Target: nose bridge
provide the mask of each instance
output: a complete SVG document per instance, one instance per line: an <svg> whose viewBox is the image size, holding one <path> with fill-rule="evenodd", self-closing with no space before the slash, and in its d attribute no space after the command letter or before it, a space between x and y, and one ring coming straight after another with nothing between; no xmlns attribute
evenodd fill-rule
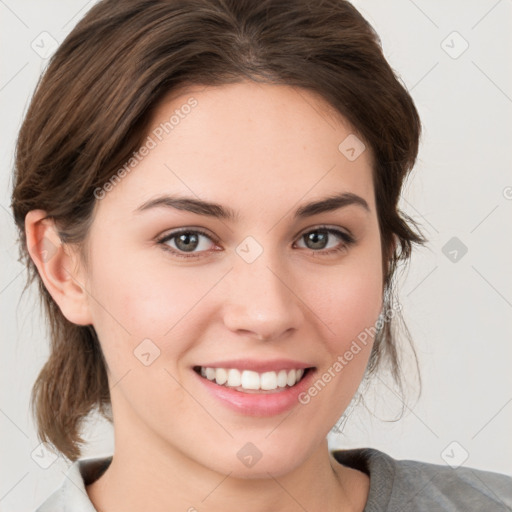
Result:
<svg viewBox="0 0 512 512"><path fill-rule="evenodd" d="M265 247L252 237L247 237L236 249L233 271L231 272L229 293L224 320L228 328L234 331L247 331L261 339L275 338L292 328L298 328L302 317L299 301L293 292L293 283L289 283L290 279L290 274L283 263L285 261L278 253L277 249Z"/></svg>

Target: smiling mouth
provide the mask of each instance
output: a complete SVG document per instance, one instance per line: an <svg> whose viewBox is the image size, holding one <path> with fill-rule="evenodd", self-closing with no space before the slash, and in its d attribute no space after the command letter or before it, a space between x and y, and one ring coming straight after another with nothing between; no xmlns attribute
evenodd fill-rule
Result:
<svg viewBox="0 0 512 512"><path fill-rule="evenodd" d="M195 366L193 369L198 375L220 386L245 393L279 393L295 386L314 368L284 369L278 371L258 372L250 370L241 370L233 368L219 368Z"/></svg>

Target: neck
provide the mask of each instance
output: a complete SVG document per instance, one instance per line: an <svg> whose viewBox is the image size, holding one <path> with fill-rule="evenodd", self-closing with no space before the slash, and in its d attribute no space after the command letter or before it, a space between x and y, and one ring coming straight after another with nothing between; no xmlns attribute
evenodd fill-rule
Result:
<svg viewBox="0 0 512 512"><path fill-rule="evenodd" d="M369 481L367 476L360 472L337 463L329 453L326 439L321 443L309 458L291 472L276 477L270 474L264 478L237 478L227 471L225 475L212 470L189 458L181 452L168 446L149 449L147 444L137 443L123 443L123 438L116 436L116 445L113 460L106 472L95 482L87 487L87 492L96 509L111 512L138 512L149 509L154 512L195 511L206 509L210 512L239 512L241 502L245 512L259 512L266 510L287 512L309 510L338 511L362 511L368 494Z"/></svg>

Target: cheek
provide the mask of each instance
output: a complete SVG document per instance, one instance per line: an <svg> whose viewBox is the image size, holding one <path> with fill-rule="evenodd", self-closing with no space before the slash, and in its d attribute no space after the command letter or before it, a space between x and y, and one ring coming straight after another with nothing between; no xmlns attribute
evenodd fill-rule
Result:
<svg viewBox="0 0 512 512"><path fill-rule="evenodd" d="M114 252L106 250L93 261L93 271L89 289L93 298L91 306L99 323L115 324L133 337L159 337L172 327L173 319L181 312L183 303L187 301L187 297L194 293L187 277L176 271L170 280L169 275L162 275L163 268L158 267L150 262L148 257L131 250Z"/></svg>
<svg viewBox="0 0 512 512"><path fill-rule="evenodd" d="M372 350L375 335L377 331L376 326L382 306L382 285L380 267L376 265L374 273L368 272L368 266L365 273L356 272L351 266L351 272L341 273L331 280L326 293L312 297L313 309L321 320L317 325L322 325L322 337L325 357L311 385L300 399L302 403L314 410L318 411L319 424L312 422L311 427L321 432L324 425L332 426L336 423L351 401L361 382Z"/></svg>
<svg viewBox="0 0 512 512"><path fill-rule="evenodd" d="M141 417L150 414L156 423L163 422L169 411L161 406L172 398L173 415L184 412L188 404L185 394L175 379L181 377L174 364L187 349L186 331L190 338L190 321L186 320L193 315L191 308L206 291L199 285L191 286L190 276L176 271L171 279L152 268L132 264L138 271L129 271L121 266L111 264L107 258L95 262L94 279L90 284L94 325L108 366L113 395L112 400L117 404L117 410L130 411L134 403ZM132 421L140 421L134 417Z"/></svg>
<svg viewBox="0 0 512 512"><path fill-rule="evenodd" d="M331 268L330 272L321 273L304 281L304 296L308 298L308 305L320 320L325 329L321 334L329 346L329 352L336 352L343 351L350 342L375 324L381 311L382 305L382 268L380 256L377 250L373 256L369 253L356 255L346 264ZM309 289L310 293L305 292Z"/></svg>
<svg viewBox="0 0 512 512"><path fill-rule="evenodd" d="M200 302L219 278L206 273L202 279L198 278L198 270L191 267L172 268L165 265L149 265L140 258L110 253L105 251L94 261L88 287L91 298L90 303L94 326L101 341L106 360L115 377L123 374L139 362L134 358L139 346L148 348L156 354L165 355L166 362L178 360L181 353L187 349L187 340L205 318L197 318L201 311Z"/></svg>

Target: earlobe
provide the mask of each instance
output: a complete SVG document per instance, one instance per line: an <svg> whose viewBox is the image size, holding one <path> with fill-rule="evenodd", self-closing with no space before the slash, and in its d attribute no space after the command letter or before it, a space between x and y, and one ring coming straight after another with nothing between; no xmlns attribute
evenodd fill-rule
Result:
<svg viewBox="0 0 512 512"><path fill-rule="evenodd" d="M63 314L70 322L80 325L87 325L92 324L87 291L85 289L85 280L82 274L78 254L60 240L54 221L50 218L45 218L46 212L42 210L32 210L25 216L25 230L27 242L27 248L31 257L46 288L59 307Z"/></svg>

